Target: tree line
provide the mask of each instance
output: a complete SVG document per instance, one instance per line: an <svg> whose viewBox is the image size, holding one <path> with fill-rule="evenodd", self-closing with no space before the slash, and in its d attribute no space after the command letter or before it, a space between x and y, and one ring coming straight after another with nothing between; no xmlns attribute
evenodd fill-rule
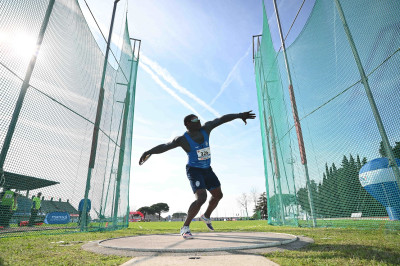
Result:
<svg viewBox="0 0 400 266"><path fill-rule="evenodd" d="M158 203L150 206L146 206L140 207L140 208L136 210L144 214L144 219L146 219L146 215L153 215L157 214L158 215L158 219L161 220L161 213L167 212L169 211L169 207L167 203ZM172 218L175 219L182 219L186 218L187 214L183 212L177 212L172 214Z"/></svg>
<svg viewBox="0 0 400 266"><path fill-rule="evenodd" d="M350 153L349 157L344 155L340 166L338 168L333 162L331 166L325 165L325 171L323 174L321 182L317 184L313 179L309 185L312 192L315 212L318 217L350 217L352 213L361 212L363 216L373 217L382 216L387 216L386 209L362 187L359 181L359 172L363 165L367 164L367 158L360 159L358 154L355 159ZM310 214L310 207L308 197L308 188L300 188L297 192L297 199L299 204L303 210ZM400 142L395 142L395 146L391 148L396 158L400 158ZM382 157L388 157L381 141L379 152Z"/></svg>
<svg viewBox="0 0 400 266"><path fill-rule="evenodd" d="M169 207L167 203L157 203L150 206L146 206L140 207L140 208L136 210L139 211L144 214L144 219L146 219L146 215L152 215L157 214L160 221L161 219L161 213L170 211L169 210Z"/></svg>

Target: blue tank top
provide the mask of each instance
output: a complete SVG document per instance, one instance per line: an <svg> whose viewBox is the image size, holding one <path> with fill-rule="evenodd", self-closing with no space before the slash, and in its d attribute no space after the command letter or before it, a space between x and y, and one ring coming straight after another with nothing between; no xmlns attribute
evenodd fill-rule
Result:
<svg viewBox="0 0 400 266"><path fill-rule="evenodd" d="M204 139L203 143L200 144L196 142L191 138L187 132L186 131L184 135L188 142L190 146L190 151L186 154L188 154L188 162L187 164L192 167L203 168L209 168L210 166L211 160L211 156L209 144L209 137L205 130L201 129L200 131L203 135Z"/></svg>

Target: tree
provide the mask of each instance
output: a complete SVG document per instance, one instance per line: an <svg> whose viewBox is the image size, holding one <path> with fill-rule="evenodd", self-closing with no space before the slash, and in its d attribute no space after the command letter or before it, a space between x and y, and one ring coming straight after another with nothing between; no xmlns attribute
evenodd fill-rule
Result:
<svg viewBox="0 0 400 266"><path fill-rule="evenodd" d="M246 193L241 193L243 194L239 197L237 199L238 204L246 211L246 215L248 218L248 203L249 199Z"/></svg>
<svg viewBox="0 0 400 266"><path fill-rule="evenodd" d="M178 213L173 213L172 216L173 219L179 219L184 218L188 215L186 213L182 212L176 212Z"/></svg>
<svg viewBox="0 0 400 266"><path fill-rule="evenodd" d="M268 217L268 212L267 203L266 192L263 192L259 197L257 201L256 208L254 210L255 212L260 211L261 217L263 219L267 219Z"/></svg>
<svg viewBox="0 0 400 266"><path fill-rule="evenodd" d="M393 150L393 153L395 158L400 158L400 142L395 142L395 145L392 150Z"/></svg>
<svg viewBox="0 0 400 266"><path fill-rule="evenodd" d="M297 200L302 209L308 213L310 216L311 212L311 211L308 199L308 192L307 188L300 188L297 192Z"/></svg>
<svg viewBox="0 0 400 266"><path fill-rule="evenodd" d="M251 200L252 200L254 204L254 208L256 209L257 208L257 204L258 196L257 190L254 186L251 190L250 194L251 198Z"/></svg>
<svg viewBox="0 0 400 266"><path fill-rule="evenodd" d="M400 158L400 142L395 142L395 146L393 147L389 147L391 148L395 158ZM379 152L382 157L388 157L388 156L383 144L383 141L381 141L380 144Z"/></svg>
<svg viewBox="0 0 400 266"><path fill-rule="evenodd" d="M362 167L363 166L368 162L366 157L364 157L361 163L362 163Z"/></svg>
<svg viewBox="0 0 400 266"><path fill-rule="evenodd" d="M379 152L382 158L383 157L387 157L386 151L384 147L383 141L381 141L380 144Z"/></svg>
<svg viewBox="0 0 400 266"><path fill-rule="evenodd" d="M151 207L147 206L143 206L145 207L142 207L136 210L139 211L142 213L143 213L144 217L145 220L147 214L148 214L150 215L155 214L155 210Z"/></svg>
<svg viewBox="0 0 400 266"><path fill-rule="evenodd" d="M150 207L153 208L156 214L158 214L159 219L160 221L161 215L162 212L167 212L169 211L169 207L168 204L164 203L156 203L158 204L154 204Z"/></svg>

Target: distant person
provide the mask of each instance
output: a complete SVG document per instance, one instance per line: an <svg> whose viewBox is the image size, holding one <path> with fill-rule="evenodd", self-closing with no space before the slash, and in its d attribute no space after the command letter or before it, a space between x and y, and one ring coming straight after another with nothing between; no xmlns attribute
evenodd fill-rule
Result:
<svg viewBox="0 0 400 266"><path fill-rule="evenodd" d="M31 210L31 215L28 224L28 226L33 226L38 213L41 207L41 200L40 198L42 194L40 191L33 199Z"/></svg>
<svg viewBox="0 0 400 266"><path fill-rule="evenodd" d="M12 207L11 212L8 219L8 226L6 227L9 227L9 223L11 219L11 218L16 211L17 211L18 207L18 194L16 193L14 193L14 199Z"/></svg>
<svg viewBox="0 0 400 266"><path fill-rule="evenodd" d="M4 228L8 227L9 225L9 221L11 217L12 213L12 208L14 204L15 193L11 190L10 186L6 186L0 196L1 200L0 207L0 225Z"/></svg>
<svg viewBox="0 0 400 266"><path fill-rule="evenodd" d="M211 213L217 206L223 195L220 182L210 166L211 160L211 155L209 141L210 132L215 128L227 122L237 119L242 119L246 125L246 119L255 119L255 114L250 111L237 114L228 114L216 119L207 122L202 126L197 116L192 113L184 118L184 124L187 128L187 132L168 143L159 145L143 153L139 161L140 166L153 154L159 154L175 148L180 147L188 154L188 162L186 166L186 172L196 199L189 207L188 214L182 228L181 227L180 233L184 239L189 239L193 238L189 227L192 220L198 213L207 198L207 189L211 194L211 198L207 209L205 213L201 215L200 219L204 222L211 231L214 231L211 221Z"/></svg>
<svg viewBox="0 0 400 266"><path fill-rule="evenodd" d="M17 211L18 207L18 194L16 193L14 193L14 202L12 208L12 212L13 214Z"/></svg>
<svg viewBox="0 0 400 266"><path fill-rule="evenodd" d="M83 209L84 207L84 203L85 199L82 199L79 203L78 209L79 213L78 225L80 225L82 216ZM91 209L91 203L90 199L87 199L86 218L86 225L88 225L89 221L89 213Z"/></svg>

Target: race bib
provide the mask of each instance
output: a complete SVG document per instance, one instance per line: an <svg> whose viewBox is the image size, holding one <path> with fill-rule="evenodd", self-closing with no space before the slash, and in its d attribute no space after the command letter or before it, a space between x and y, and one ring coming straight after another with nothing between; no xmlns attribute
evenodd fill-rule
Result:
<svg viewBox="0 0 400 266"><path fill-rule="evenodd" d="M210 147L206 147L208 148L202 148L204 149L197 150L198 160L205 160L210 159L211 155L210 151Z"/></svg>

